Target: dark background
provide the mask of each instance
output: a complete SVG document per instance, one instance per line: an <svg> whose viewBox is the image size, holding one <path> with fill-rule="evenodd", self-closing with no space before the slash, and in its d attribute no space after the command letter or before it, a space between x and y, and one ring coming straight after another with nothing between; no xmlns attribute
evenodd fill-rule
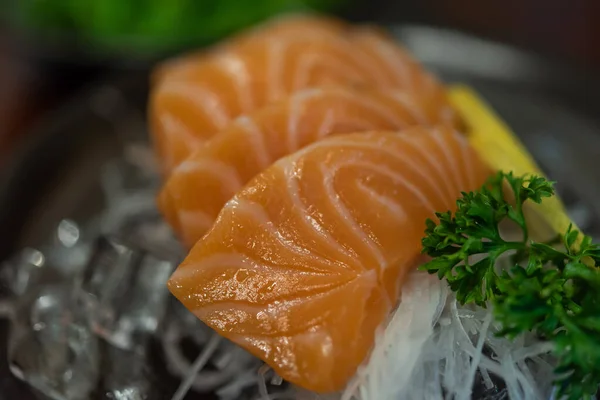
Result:
<svg viewBox="0 0 600 400"><path fill-rule="evenodd" d="M557 62L580 67L582 74L596 75L600 68L600 23L600 0L414 0L353 0L341 15L354 21L368 21L386 24L415 23L454 28L526 49L541 54ZM121 70L145 73L153 64L148 62L128 63L122 61L89 59L67 49L49 51L43 40L24 40L22 36L9 28L6 22L0 26L0 171L15 149L40 117L55 109L76 90L90 84L107 73Z"/></svg>
<svg viewBox="0 0 600 400"><path fill-rule="evenodd" d="M569 63L575 63L593 70L600 70L600 23L600 2L596 0L506 0L502 1L484 0L422 0L394 1L376 0L360 6L360 10L356 10L354 17L380 21L385 23L416 22L456 28L532 50Z"/></svg>

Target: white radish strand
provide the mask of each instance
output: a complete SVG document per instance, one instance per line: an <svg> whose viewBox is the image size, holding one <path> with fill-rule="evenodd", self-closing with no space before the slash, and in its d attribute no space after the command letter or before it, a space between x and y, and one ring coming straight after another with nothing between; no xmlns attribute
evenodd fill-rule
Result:
<svg viewBox="0 0 600 400"><path fill-rule="evenodd" d="M485 317L482 329L480 333L477 345L476 352L475 356L473 357L472 362L468 376L467 384L465 385L464 390L465 390L462 397L464 400L468 400L471 398L472 390L476 375L482 355L483 347L486 336L490 325L492 320L491 314L489 314Z"/></svg>
<svg viewBox="0 0 600 400"><path fill-rule="evenodd" d="M206 346L194 362L186 378L182 382L173 396L171 400L182 400L186 395L192 386L195 379L198 374L205 366L217 348L221 339L221 338L218 334L214 333Z"/></svg>
<svg viewBox="0 0 600 400"><path fill-rule="evenodd" d="M461 306L443 282L444 299L435 301L420 298L411 310L410 299L419 299L419 288L421 295L427 286L422 274L416 272L404 288L402 301L384 332L379 335L368 363L358 371L355 378L340 396L341 400L392 400L396 399L419 400L470 399L478 369L486 389L493 389L494 385L491 374L503 380L511 400L548 399L552 390L553 368L550 353L553 349L553 344L539 340L532 335L522 335L513 341L495 336L500 327L493 321L492 310L473 306ZM438 318L435 314L430 321L432 325L437 320L435 327L427 334L424 342L416 347L410 338L418 332L424 314L429 316L431 309L445 303L446 307ZM486 347L492 352L492 356L486 355L483 351Z"/></svg>
<svg viewBox="0 0 600 400"><path fill-rule="evenodd" d="M403 288L401 303L395 312L386 328L377 337L374 349L366 366L359 371L355 380L342 395L341 400L358 399L375 399L398 398L403 387L409 385L410 372L416 364L420 356L422 346L433 333L433 327L440 312L446 297L443 284L436 278L423 273L412 273Z"/></svg>
<svg viewBox="0 0 600 400"><path fill-rule="evenodd" d="M270 400L271 398L269 395L267 388L266 381L266 374L272 369L266 364L265 364L259 368L258 373L259 377L258 384L258 388L259 392L260 400Z"/></svg>

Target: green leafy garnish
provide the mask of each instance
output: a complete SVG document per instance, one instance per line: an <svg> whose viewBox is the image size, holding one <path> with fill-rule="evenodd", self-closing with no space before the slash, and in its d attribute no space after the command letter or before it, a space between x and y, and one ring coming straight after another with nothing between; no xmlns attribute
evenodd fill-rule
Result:
<svg viewBox="0 0 600 400"><path fill-rule="evenodd" d="M494 318L503 327L499 334L510 339L528 331L555 344L555 355L558 360L556 384L559 397L564 396L570 399L590 398L597 392L600 382L600 268L600 246L584 235L578 243L580 233L571 227L562 235L547 243L536 242L530 239L523 208L524 203L528 201L539 203L545 198L554 195L553 183L539 176L516 177L511 173L500 172L478 191L463 194L457 202L457 212L437 213L438 223L428 219L423 240L423 252L433 258L420 268L446 280L461 304L474 303L483 307L492 306ZM518 226L523 235L521 241L507 241L501 236L499 224L504 221L511 221ZM503 187L509 187L512 199L505 198Z"/></svg>

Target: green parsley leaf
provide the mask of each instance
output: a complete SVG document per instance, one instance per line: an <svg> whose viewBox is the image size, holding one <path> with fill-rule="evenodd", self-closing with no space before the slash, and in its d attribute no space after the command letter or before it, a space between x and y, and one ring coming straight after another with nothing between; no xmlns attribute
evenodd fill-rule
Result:
<svg viewBox="0 0 600 400"><path fill-rule="evenodd" d="M474 303L482 307L492 306L494 318L503 327L498 335L514 338L525 332L531 332L554 343L558 363L556 370L558 395L573 399L591 398L597 392L600 382L600 268L600 245L592 243L591 237L583 236L578 248L574 246L581 233L571 227L562 235L547 243L530 241L523 206L526 201L540 203L543 199L554 195L553 183L540 176L516 177L511 173L498 172L478 191L463 194L457 201L457 212L436 213L439 222L427 220L425 235L422 241L423 249L432 259L420 268L447 281L461 304ZM513 221L523 233L521 242L505 241L500 234L499 224L506 220Z"/></svg>

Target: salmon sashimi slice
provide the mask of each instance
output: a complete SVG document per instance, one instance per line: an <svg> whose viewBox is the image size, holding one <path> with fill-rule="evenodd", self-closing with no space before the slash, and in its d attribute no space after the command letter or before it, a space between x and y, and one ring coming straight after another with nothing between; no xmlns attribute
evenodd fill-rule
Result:
<svg viewBox="0 0 600 400"><path fill-rule="evenodd" d="M328 135L382 129L396 130L418 125L453 124L451 109L448 105L438 107L432 103L424 103L404 91L338 88L308 89L298 92L284 101L278 102L235 120L230 126L210 140L172 171L159 196L159 208L180 239L190 248L201 238L212 225L224 204L253 177L278 159Z"/></svg>
<svg viewBox="0 0 600 400"><path fill-rule="evenodd" d="M351 25L339 19L322 15L300 14L290 14L274 17L259 25L245 30L226 39L212 47L193 52L167 61L158 66L152 74L153 84L165 77L172 78L190 68L194 68L198 62L206 61L210 57L230 51L234 51L250 41L263 39L267 37L292 37L302 35L308 35L320 38L324 36L344 34L351 29Z"/></svg>
<svg viewBox="0 0 600 400"><path fill-rule="evenodd" d="M352 33L333 35L263 35L260 40L250 40L232 50L220 53L197 62L190 61L171 74L166 73L153 88L150 97L150 126L153 139L163 171L166 175L192 151L225 127L235 118L275 101L280 100L301 89L328 85L345 86L369 86L386 89L393 88L405 90L421 97L424 103L432 102L437 107L448 104L444 87L390 38L380 33L375 34L371 29L362 29Z"/></svg>
<svg viewBox="0 0 600 400"><path fill-rule="evenodd" d="M377 132L331 136L279 160L254 178L225 205L213 227L194 247L169 280L169 289L191 312L223 336L235 342L266 362L284 379L307 389L319 392L330 392L342 389L370 353L376 332L397 304L402 283L419 258L426 219L433 218L436 210L453 210L461 191L473 190L481 186L489 174L463 136L448 128L429 129L418 127L401 133Z"/></svg>

